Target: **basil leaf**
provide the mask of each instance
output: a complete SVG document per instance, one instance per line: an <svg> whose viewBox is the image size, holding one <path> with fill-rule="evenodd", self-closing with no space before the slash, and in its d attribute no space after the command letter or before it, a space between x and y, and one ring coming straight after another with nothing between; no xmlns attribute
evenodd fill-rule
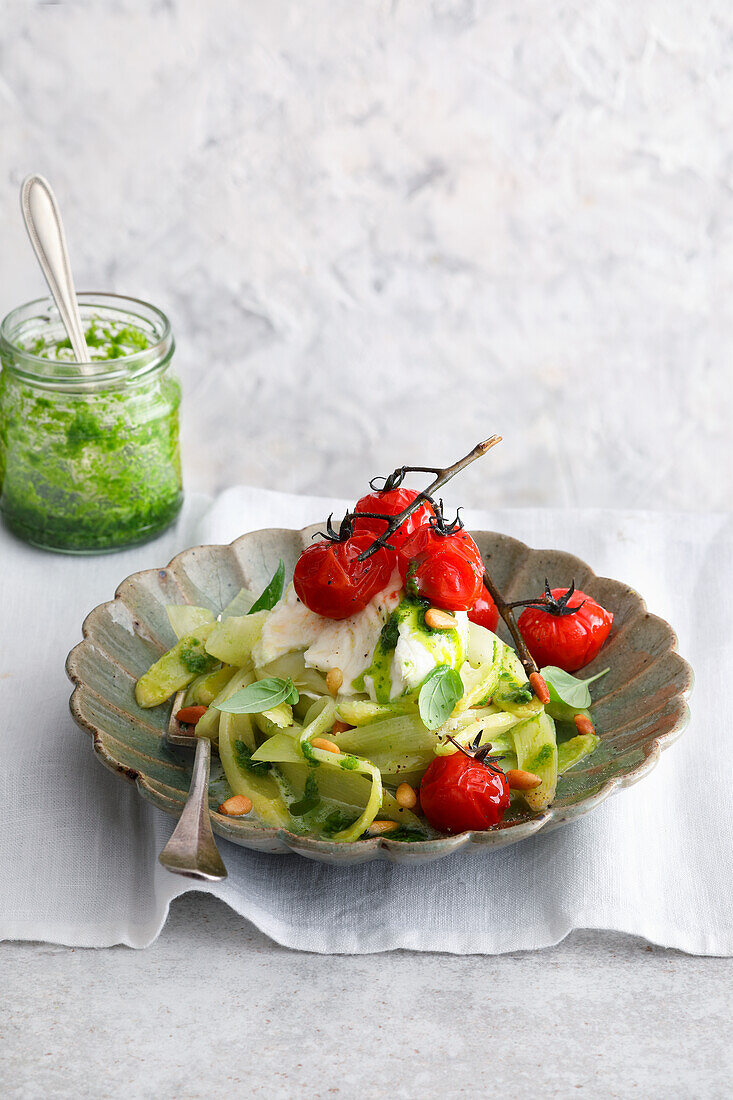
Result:
<svg viewBox="0 0 733 1100"><path fill-rule="evenodd" d="M459 674L456 670L447 665L441 665L433 669L426 677L420 689L418 703L421 718L425 726L432 731L438 729L447 719L464 693L463 683Z"/></svg>
<svg viewBox="0 0 733 1100"><path fill-rule="evenodd" d="M286 680L278 677L271 677L256 682L233 694L230 698L218 705L216 709L229 713L239 714L250 713L259 713L269 710L282 703L296 703L300 696L290 677Z"/></svg>
<svg viewBox="0 0 733 1100"><path fill-rule="evenodd" d="M285 571L283 559L280 559L279 564L274 575L266 587L247 613L252 614L264 610L271 610L275 606L282 596L283 592Z"/></svg>
<svg viewBox="0 0 733 1100"><path fill-rule="evenodd" d="M609 670L608 668L586 680L579 679L555 666L546 666L539 671L547 683L550 695L551 702L561 702L579 710L590 708L591 703L591 696L588 685L606 674Z"/></svg>

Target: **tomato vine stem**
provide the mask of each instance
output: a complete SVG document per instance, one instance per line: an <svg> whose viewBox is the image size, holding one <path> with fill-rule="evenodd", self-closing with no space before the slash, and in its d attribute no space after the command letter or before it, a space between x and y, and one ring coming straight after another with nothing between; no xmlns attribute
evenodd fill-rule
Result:
<svg viewBox="0 0 733 1100"><path fill-rule="evenodd" d="M519 630L514 614L513 605L507 602L493 580L486 566L482 582L492 598L514 641L520 660L528 678L529 683L535 695L544 705L550 701L549 691L546 683Z"/></svg>
<svg viewBox="0 0 733 1100"><path fill-rule="evenodd" d="M376 538L374 542L360 554L358 560L362 561L374 554L380 547L387 546L389 539L412 513L427 501L432 503L432 495L458 473L501 441L502 437L495 435L477 444L467 455L446 468L428 467L401 467L386 479L385 485L392 485L396 475L401 479L406 472L418 472L433 473L435 477L432 483L413 500L403 511L392 517L383 517L388 522L384 532Z"/></svg>

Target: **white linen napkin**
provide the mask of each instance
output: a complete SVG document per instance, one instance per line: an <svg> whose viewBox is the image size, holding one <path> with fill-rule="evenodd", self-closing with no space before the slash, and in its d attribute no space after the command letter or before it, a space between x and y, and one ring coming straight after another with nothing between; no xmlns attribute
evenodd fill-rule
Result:
<svg viewBox="0 0 733 1100"><path fill-rule="evenodd" d="M680 650L697 672L691 725L651 774L572 825L514 846L476 856L462 854L416 868L379 863L337 869L294 856L266 856L220 841L230 878L207 888L279 943L316 952L361 953L396 948L489 954L549 946L575 928L602 928L637 934L659 944L701 954L733 955L733 817L732 810L733 709L727 703L728 677L733 671L733 523L730 515L662 514L593 511L505 510L464 514L468 527L502 530L533 545L565 548L589 562L596 572L625 580L644 595L651 610L669 620L679 632ZM343 507L339 502L238 487L225 491L214 504L202 497L190 499L176 528L151 544L115 555L80 559L37 552L0 531L0 688L3 758L0 774L0 937L93 946L150 944L164 924L171 898L198 886L165 872L156 861L174 823L98 763L87 736L70 719L64 659L79 637L81 620L95 604L111 598L118 581L135 570L162 565L187 545L228 541L248 530L271 526L301 527Z"/></svg>

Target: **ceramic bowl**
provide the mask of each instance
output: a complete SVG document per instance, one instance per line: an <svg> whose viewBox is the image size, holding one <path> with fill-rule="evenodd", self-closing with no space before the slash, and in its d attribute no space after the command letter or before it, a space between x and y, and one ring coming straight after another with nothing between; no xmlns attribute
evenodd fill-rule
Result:
<svg viewBox="0 0 733 1100"><path fill-rule="evenodd" d="M228 818L215 812L229 791L217 757L212 758L211 798L213 831L235 843L264 852L292 852L328 863L354 863L381 858L404 863L431 860L461 850L480 852L514 843L579 818L617 790L637 782L655 766L661 752L683 732L689 716L686 698L693 682L691 667L677 654L675 633L667 623L647 611L642 597L622 582L595 576L587 565L567 552L533 549L505 534L472 532L498 586L510 600L541 590L547 575L559 584L571 581L614 612L613 630L598 659L584 670L584 676L609 665L611 671L594 686L594 720L602 740L596 752L560 778L555 802L543 813L522 815L493 830L415 842L397 841L382 837L346 844L301 836L249 820ZM136 786L142 796L171 815L180 815L190 783L192 753L169 747L164 739L171 705L143 711L135 702L134 682L175 640L164 605L185 602L209 607L218 614L243 585L260 591L272 575L274 564L282 557L289 575L315 528L302 531L271 529L246 534L230 545L200 546L182 552L164 568L138 572L122 582L113 600L94 609L83 623L83 640L67 657L67 672L75 687L69 704L75 721L92 736L94 749L102 763Z"/></svg>

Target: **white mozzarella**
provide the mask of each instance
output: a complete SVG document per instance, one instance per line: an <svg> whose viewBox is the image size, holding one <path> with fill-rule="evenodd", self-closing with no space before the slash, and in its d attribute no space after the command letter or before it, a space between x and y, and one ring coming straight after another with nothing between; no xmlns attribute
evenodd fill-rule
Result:
<svg viewBox="0 0 733 1100"><path fill-rule="evenodd" d="M346 619L332 620L314 613L299 600L292 585L267 618L260 639L253 653L255 664L259 667L288 652L304 650L305 665L326 672L332 668L339 668L344 676L340 693L346 695L355 693L353 682L370 664L379 635L391 612L399 602L402 588L399 574L395 571L388 586L374 597L364 610Z"/></svg>

